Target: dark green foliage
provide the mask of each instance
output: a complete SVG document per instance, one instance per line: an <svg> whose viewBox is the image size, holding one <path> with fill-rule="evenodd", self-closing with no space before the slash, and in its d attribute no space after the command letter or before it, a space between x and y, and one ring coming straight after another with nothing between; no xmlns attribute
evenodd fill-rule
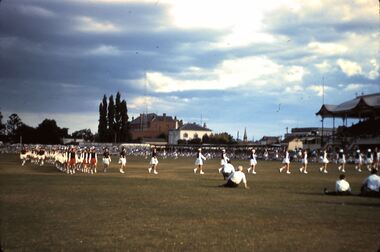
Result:
<svg viewBox="0 0 380 252"><path fill-rule="evenodd" d="M94 140L94 136L92 132L91 133L91 129L81 129L83 130L76 131L72 133L72 137L76 139L84 139L86 141L92 141Z"/></svg>

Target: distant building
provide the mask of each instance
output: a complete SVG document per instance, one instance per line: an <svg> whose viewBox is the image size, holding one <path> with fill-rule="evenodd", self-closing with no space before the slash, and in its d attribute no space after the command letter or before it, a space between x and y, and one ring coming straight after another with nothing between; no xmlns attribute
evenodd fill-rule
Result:
<svg viewBox="0 0 380 252"><path fill-rule="evenodd" d="M300 138L305 137L318 137L322 136L322 132L323 132L323 136L331 136L333 133L333 128L323 128L323 131L321 127L306 127L304 128L293 128L291 129L291 133L287 133L285 134L285 138L292 137L296 137Z"/></svg>
<svg viewBox="0 0 380 252"><path fill-rule="evenodd" d="M260 145L264 145L279 144L281 141L281 136L264 136L258 141Z"/></svg>
<svg viewBox="0 0 380 252"><path fill-rule="evenodd" d="M132 121L130 123L130 132L133 140L147 138L163 138L167 138L169 131L177 129L183 125L182 120L178 120L176 117L168 116L164 113L160 116L154 113L147 114L140 114L140 116L136 118L132 118Z"/></svg>
<svg viewBox="0 0 380 252"><path fill-rule="evenodd" d="M185 140L187 141L192 140L197 138L201 139L205 135L210 135L212 131L212 130L208 129L205 124L203 127L195 123L187 123L177 129L169 131L169 144L177 144L179 140Z"/></svg>

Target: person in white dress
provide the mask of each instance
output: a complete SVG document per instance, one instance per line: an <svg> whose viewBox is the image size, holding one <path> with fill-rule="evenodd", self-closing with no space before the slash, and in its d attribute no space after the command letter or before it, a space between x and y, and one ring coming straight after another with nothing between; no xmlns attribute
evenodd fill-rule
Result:
<svg viewBox="0 0 380 252"><path fill-rule="evenodd" d="M368 149L366 155L366 160L365 162L367 166L367 170L370 171L371 171L374 158L373 159L373 154L371 150L372 149Z"/></svg>
<svg viewBox="0 0 380 252"><path fill-rule="evenodd" d="M120 173L124 174L125 173L124 169L126 169L127 160L126 158L126 154L125 147L122 147L120 154L119 161L120 166L121 164L120 170L119 168Z"/></svg>
<svg viewBox="0 0 380 252"><path fill-rule="evenodd" d="M221 163L221 167L218 169L219 173L221 173L223 169L225 164L228 164L226 163L230 160L229 159L226 154L226 150L224 149L222 149L222 153L221 160L220 165Z"/></svg>
<svg viewBox="0 0 380 252"><path fill-rule="evenodd" d="M329 162L328 158L327 157L327 152L325 148L323 151L322 163L323 165L319 168L320 172L327 173L328 173L327 169L327 165Z"/></svg>
<svg viewBox="0 0 380 252"><path fill-rule="evenodd" d="M345 173L346 158L345 155L343 148L342 150L341 148L338 154L338 161L339 167L338 165L338 170L344 173Z"/></svg>
<svg viewBox="0 0 380 252"><path fill-rule="evenodd" d="M257 162L256 158L257 156L255 152L256 152L255 149L253 149L251 150L250 159L250 166L247 170L247 174L248 173L252 170L252 174L256 174L256 168Z"/></svg>
<svg viewBox="0 0 380 252"><path fill-rule="evenodd" d="M299 169L301 173L307 174L308 172L307 173L308 159L308 154L306 148L302 153L302 158L301 163L302 161L302 167Z"/></svg>
<svg viewBox="0 0 380 252"><path fill-rule="evenodd" d="M357 149L354 155L355 159L355 169L359 172L363 171L361 169L363 162L362 153L361 155L360 149Z"/></svg>
<svg viewBox="0 0 380 252"><path fill-rule="evenodd" d="M280 168L279 169L280 174L282 171L286 169L286 173L289 174L291 174L290 169L290 159L288 149L287 151L286 149L284 158L282 162L284 165Z"/></svg>
<svg viewBox="0 0 380 252"><path fill-rule="evenodd" d="M155 147L153 145L152 150L152 151L150 163L150 168L149 166L148 171L150 174L153 170L153 174L158 174L157 170L157 166L159 162L158 163L157 155L157 151Z"/></svg>
<svg viewBox="0 0 380 252"><path fill-rule="evenodd" d="M198 169L199 170L199 174L204 174L203 169L203 161L206 160L206 157L204 157L201 151L201 148L199 148L197 152L196 160L195 163L196 167L193 169L194 173L196 173Z"/></svg>
<svg viewBox="0 0 380 252"><path fill-rule="evenodd" d="M102 158L103 164L103 172L107 172L108 167L109 168L111 161L111 156L107 147L104 151L103 156L103 160Z"/></svg>

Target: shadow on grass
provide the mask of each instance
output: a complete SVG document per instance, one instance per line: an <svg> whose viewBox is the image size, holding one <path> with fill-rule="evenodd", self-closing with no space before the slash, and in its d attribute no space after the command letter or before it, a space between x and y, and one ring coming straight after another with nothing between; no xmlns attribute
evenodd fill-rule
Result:
<svg viewBox="0 0 380 252"><path fill-rule="evenodd" d="M335 202L323 201L319 201L315 203L320 203L330 205L340 205L355 206L372 207L380 207L380 201L379 203L367 202ZM357 196L347 196L350 197L359 197ZM337 196L335 197L341 198L341 196ZM345 196L344 198L346 198Z"/></svg>

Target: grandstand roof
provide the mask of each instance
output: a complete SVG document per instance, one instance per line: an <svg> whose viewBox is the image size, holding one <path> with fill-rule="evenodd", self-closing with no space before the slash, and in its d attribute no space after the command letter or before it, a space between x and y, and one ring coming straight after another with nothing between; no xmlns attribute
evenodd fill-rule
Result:
<svg viewBox="0 0 380 252"><path fill-rule="evenodd" d="M380 115L380 93L376 93L372 94L359 96L354 99L344 102L338 105L331 105L323 104L319 111L315 114L324 117L331 117L354 118L366 118Z"/></svg>

